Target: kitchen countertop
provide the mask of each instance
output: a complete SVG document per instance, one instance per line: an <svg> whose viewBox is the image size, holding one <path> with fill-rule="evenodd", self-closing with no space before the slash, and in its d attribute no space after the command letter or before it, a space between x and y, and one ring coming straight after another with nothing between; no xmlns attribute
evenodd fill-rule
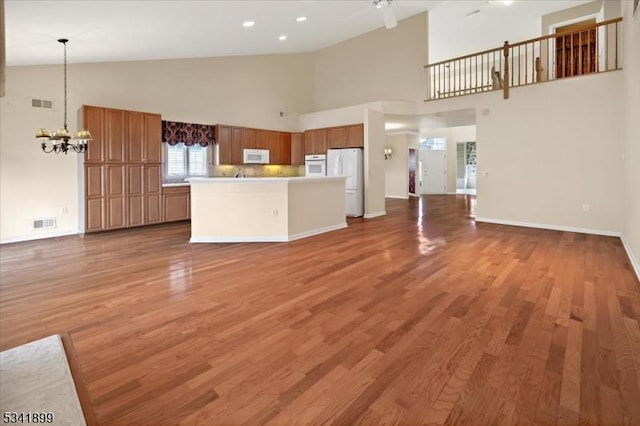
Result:
<svg viewBox="0 0 640 426"><path fill-rule="evenodd" d="M258 182L261 183L280 182L303 183L317 182L335 180L345 180L346 176L335 176L313 177L295 176L297 177L247 177L243 178L225 177L212 177L208 178L200 177L189 178L189 182L194 183L254 183Z"/></svg>

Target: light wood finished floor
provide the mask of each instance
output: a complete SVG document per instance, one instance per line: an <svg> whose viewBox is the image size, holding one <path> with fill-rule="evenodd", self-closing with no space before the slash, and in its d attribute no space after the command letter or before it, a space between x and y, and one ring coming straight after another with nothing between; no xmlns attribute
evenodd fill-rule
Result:
<svg viewBox="0 0 640 426"><path fill-rule="evenodd" d="M55 333L62 334L89 423L102 425L229 424L540 424L640 425L640 289L618 238L474 223L469 214L474 198L462 195L388 201L386 218L349 221L350 228L290 243L264 244L188 245L189 225L184 223L134 230L1 246L0 347L4 349Z"/></svg>

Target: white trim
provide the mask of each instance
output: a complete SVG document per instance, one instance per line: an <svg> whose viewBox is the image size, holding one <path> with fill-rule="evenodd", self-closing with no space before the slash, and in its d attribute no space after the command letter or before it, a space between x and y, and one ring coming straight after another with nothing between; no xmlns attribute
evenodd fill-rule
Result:
<svg viewBox="0 0 640 426"><path fill-rule="evenodd" d="M617 231L603 230L584 228L579 228L566 226L547 224L542 224L526 222L514 221L497 219L477 217L475 222L481 222L505 225L514 226L533 228L570 232L607 236L620 237L621 233Z"/></svg>
<svg viewBox="0 0 640 426"><path fill-rule="evenodd" d="M257 242L288 242L307 237L345 228L348 226L346 222L340 224L312 230L290 235L259 236L219 237L191 237L189 243L234 243Z"/></svg>
<svg viewBox="0 0 640 426"><path fill-rule="evenodd" d="M456 192L446 192L446 195L458 195L458 193Z"/></svg>
<svg viewBox="0 0 640 426"><path fill-rule="evenodd" d="M622 243L627 255L639 281L640 281L640 263L633 252L630 245L625 238L624 234L620 236Z"/></svg>
<svg viewBox="0 0 640 426"><path fill-rule="evenodd" d="M398 199L402 199L406 200L410 197L407 195L403 196L393 195L385 195L385 198Z"/></svg>
<svg viewBox="0 0 640 426"><path fill-rule="evenodd" d="M79 231L76 229L69 229L65 230L61 230L41 232L26 235L22 235L0 238L0 244L4 244L20 242L36 240L75 235L79 234Z"/></svg>
<svg viewBox="0 0 640 426"><path fill-rule="evenodd" d="M409 196L412 197L419 198L420 196L419 194L413 193L409 193Z"/></svg>
<svg viewBox="0 0 640 426"><path fill-rule="evenodd" d="M363 218L368 219L386 215L386 211L382 211L380 212L370 213L364 214Z"/></svg>

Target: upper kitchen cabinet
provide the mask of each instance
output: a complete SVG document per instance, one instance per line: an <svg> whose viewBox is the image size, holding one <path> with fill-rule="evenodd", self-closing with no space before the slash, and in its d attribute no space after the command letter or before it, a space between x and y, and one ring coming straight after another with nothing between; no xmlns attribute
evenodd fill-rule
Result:
<svg viewBox="0 0 640 426"><path fill-rule="evenodd" d="M144 113L129 111L125 111L126 133L127 139L126 148L126 163L143 163L144 155L144 130L145 124Z"/></svg>
<svg viewBox="0 0 640 426"><path fill-rule="evenodd" d="M83 106L82 112L83 122L83 127L90 132L93 138L92 140L88 142L88 148L84 155L84 163L102 163L104 160L104 147L105 111L103 107Z"/></svg>
<svg viewBox="0 0 640 426"><path fill-rule="evenodd" d="M305 131L304 137L305 155L314 154L326 154L327 148L327 129L315 129Z"/></svg>
<svg viewBox="0 0 640 426"><path fill-rule="evenodd" d="M304 148L304 133L292 133L290 136L291 153L290 151L291 159L291 165L304 165L304 157L305 153Z"/></svg>
<svg viewBox="0 0 640 426"><path fill-rule="evenodd" d="M243 149L256 149L256 138L256 134L257 130L252 128L243 128Z"/></svg>
<svg viewBox="0 0 640 426"><path fill-rule="evenodd" d="M256 149L269 149L269 139L268 141L269 135L269 131L260 129L256 129Z"/></svg>
<svg viewBox="0 0 640 426"><path fill-rule="evenodd" d="M356 124L352 125L346 126L346 142L345 147L350 148L364 148L364 135L363 124Z"/></svg>
<svg viewBox="0 0 640 426"><path fill-rule="evenodd" d="M232 159L231 136L231 127L223 125L216 125L214 128L215 140L218 147L218 164L222 165L227 164L231 164Z"/></svg>
<svg viewBox="0 0 640 426"><path fill-rule="evenodd" d="M105 152L105 161L111 163L124 163L125 159L125 126L125 111L123 110L105 109L105 123L104 130Z"/></svg>
<svg viewBox="0 0 640 426"><path fill-rule="evenodd" d="M161 150L162 148L162 121L160 114L145 113L144 116L144 135L143 158L146 163L155 164L160 164L162 160Z"/></svg>
<svg viewBox="0 0 640 426"><path fill-rule="evenodd" d="M274 131L267 131L267 141L269 153L269 164L277 165L281 163L280 156L279 133Z"/></svg>
<svg viewBox="0 0 640 426"><path fill-rule="evenodd" d="M333 127L327 129L327 140L328 148L332 149L339 148L344 148L346 145L347 131L345 126L341 126L339 127Z"/></svg>
<svg viewBox="0 0 640 426"><path fill-rule="evenodd" d="M281 132L279 134L279 164L284 165L291 165L291 133Z"/></svg>
<svg viewBox="0 0 640 426"><path fill-rule="evenodd" d="M240 127L231 127L231 160L230 164L238 165L243 164L243 144L244 128Z"/></svg>

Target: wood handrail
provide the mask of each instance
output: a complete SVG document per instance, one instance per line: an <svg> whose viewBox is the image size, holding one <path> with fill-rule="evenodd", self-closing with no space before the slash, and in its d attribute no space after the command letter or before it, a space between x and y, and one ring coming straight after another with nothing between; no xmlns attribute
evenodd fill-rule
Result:
<svg viewBox="0 0 640 426"><path fill-rule="evenodd" d="M501 52L503 48L501 46L500 48L496 48L483 51L471 54L450 59L426 65L422 68L426 68L425 69L429 67L440 65L459 60L466 59L473 57L490 53L499 52Z"/></svg>
<svg viewBox="0 0 640 426"><path fill-rule="evenodd" d="M572 34L580 33L584 32L603 26L611 24L616 22L620 22L624 19L622 17L618 17L609 20L586 26L577 29L564 31L535 38L511 44L510 43L510 47L515 47L536 42L564 36Z"/></svg>

